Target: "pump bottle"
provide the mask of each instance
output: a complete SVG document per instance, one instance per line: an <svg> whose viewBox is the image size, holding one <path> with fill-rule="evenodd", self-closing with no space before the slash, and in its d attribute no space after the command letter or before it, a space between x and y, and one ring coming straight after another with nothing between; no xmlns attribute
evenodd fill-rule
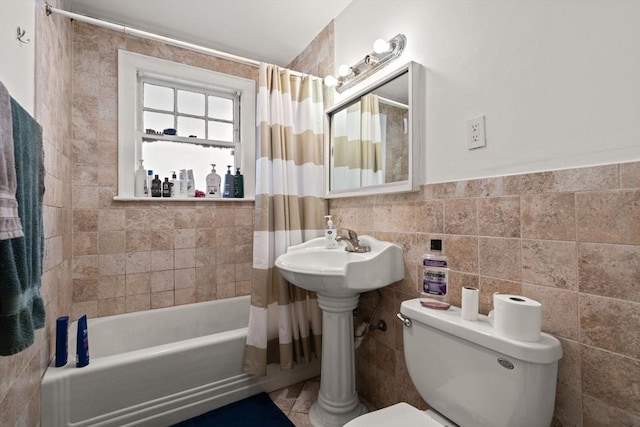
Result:
<svg viewBox="0 0 640 427"><path fill-rule="evenodd" d="M134 197L148 197L147 175L147 171L143 168L143 161L142 159L138 161L140 164L138 169L135 173L135 182Z"/></svg>
<svg viewBox="0 0 640 427"><path fill-rule="evenodd" d="M236 173L234 177L234 198L244 198L244 181L243 176L240 172L240 168L237 168Z"/></svg>
<svg viewBox="0 0 640 427"><path fill-rule="evenodd" d="M206 180L206 197L211 198L220 198L221 196L220 190L221 178L216 172L215 168L216 164L211 164L212 168L211 173L207 175Z"/></svg>
<svg viewBox="0 0 640 427"><path fill-rule="evenodd" d="M332 217L331 215L325 215L325 218L327 218L327 223L324 235L325 237L325 247L328 249L334 249L338 247L338 243L336 239L337 235L336 234L336 230L333 224Z"/></svg>
<svg viewBox="0 0 640 427"><path fill-rule="evenodd" d="M178 179L175 171L172 171L171 186L171 192L170 196L172 197L176 197L179 195L180 187L180 183L179 179Z"/></svg>

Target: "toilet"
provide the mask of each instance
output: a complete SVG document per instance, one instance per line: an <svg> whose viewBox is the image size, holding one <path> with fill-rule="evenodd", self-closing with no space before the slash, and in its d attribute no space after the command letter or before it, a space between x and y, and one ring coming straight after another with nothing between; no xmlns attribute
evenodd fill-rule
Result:
<svg viewBox="0 0 640 427"><path fill-rule="evenodd" d="M543 332L539 342L516 341L496 334L486 316L480 315L478 321L462 320L459 308L453 306L446 310L438 310L421 307L419 299L403 301L398 316L403 323L403 333L405 360L411 380L431 409L422 411L406 403L401 403L360 416L347 423L344 427L380 427L384 426L427 427L457 426L462 427L547 427L551 424L554 408L558 360L563 356L559 340Z"/></svg>

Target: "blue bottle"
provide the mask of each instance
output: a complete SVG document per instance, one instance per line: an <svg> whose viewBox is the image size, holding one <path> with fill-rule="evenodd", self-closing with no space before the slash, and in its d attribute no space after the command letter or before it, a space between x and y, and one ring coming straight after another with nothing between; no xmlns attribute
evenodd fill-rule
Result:
<svg viewBox="0 0 640 427"><path fill-rule="evenodd" d="M83 367L89 365L89 353L88 336L87 317L88 316L84 315L78 319L78 323L76 349L76 367Z"/></svg>
<svg viewBox="0 0 640 427"><path fill-rule="evenodd" d="M55 363L55 367L61 367L66 365L68 358L68 328L69 316L63 316L56 319L56 344Z"/></svg>

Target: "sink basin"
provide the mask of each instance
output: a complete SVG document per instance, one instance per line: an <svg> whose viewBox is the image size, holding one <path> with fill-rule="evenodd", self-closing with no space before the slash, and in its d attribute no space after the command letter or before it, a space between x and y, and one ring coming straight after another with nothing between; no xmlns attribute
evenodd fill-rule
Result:
<svg viewBox="0 0 640 427"><path fill-rule="evenodd" d="M378 240L370 236L360 236L360 243L371 247L371 251L364 253L346 252L344 243L340 242L338 248L332 249L325 249L325 241L323 237L313 239L299 245L289 247L286 252L276 259L275 264L285 279L302 288L331 296L346 295L365 292L386 286L403 278L404 274L403 251L399 246L392 243Z"/></svg>

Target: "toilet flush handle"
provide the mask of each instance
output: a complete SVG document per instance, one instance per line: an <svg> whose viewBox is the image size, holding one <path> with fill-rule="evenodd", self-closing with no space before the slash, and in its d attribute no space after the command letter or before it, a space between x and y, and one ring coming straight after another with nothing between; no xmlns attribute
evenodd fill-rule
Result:
<svg viewBox="0 0 640 427"><path fill-rule="evenodd" d="M405 316L401 313L397 313L397 315L396 315L401 322L402 322L405 327L410 327L412 326L412 322L410 318Z"/></svg>

